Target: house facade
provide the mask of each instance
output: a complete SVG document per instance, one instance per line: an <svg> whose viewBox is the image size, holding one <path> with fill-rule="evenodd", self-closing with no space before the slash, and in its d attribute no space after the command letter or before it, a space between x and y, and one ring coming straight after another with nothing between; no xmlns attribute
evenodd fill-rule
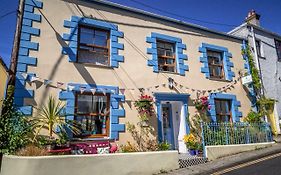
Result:
<svg viewBox="0 0 281 175"><path fill-rule="evenodd" d="M183 142L183 136L190 132L190 124L186 118L195 116L196 110L193 102L200 96L207 96L209 100L209 117L212 122L238 122L251 110L252 102L240 81L240 72L248 71L244 65L248 64L241 54L241 47L244 41L240 38L154 14L108 2L100 1L84 1L50 0L46 1L26 0L25 3L18 62L17 67L17 79L15 93L15 103L25 115L36 115L33 105L39 107L45 103L49 94L66 103L65 111L69 120L73 120L80 124L83 131L81 135L70 135L74 138L89 139L102 139L106 138L115 139L122 144L134 140L130 133L126 130L126 122L135 124L139 123L138 113L134 104L141 94L151 95L154 100L155 117L151 118L149 122L154 130L152 137L156 138L161 142L166 141L181 152L186 152L186 147Z"/></svg>
<svg viewBox="0 0 281 175"><path fill-rule="evenodd" d="M281 115L281 104L280 102L281 98L280 94L281 94L280 88L281 84L281 72L279 71L281 67L281 36L265 29L260 26L260 15L254 12L256 11L250 11L245 21L246 22L229 32L229 34L240 37L245 38L251 48L252 54L254 56L257 69L259 70L262 84L262 92L266 97L271 98L276 100L274 108L274 119L270 121L273 128L274 132L280 134L280 129L279 122Z"/></svg>
<svg viewBox="0 0 281 175"><path fill-rule="evenodd" d="M5 97L5 93L7 80L8 76L8 69L2 58L0 56L0 78L1 82L0 87L0 111L2 108L2 101Z"/></svg>

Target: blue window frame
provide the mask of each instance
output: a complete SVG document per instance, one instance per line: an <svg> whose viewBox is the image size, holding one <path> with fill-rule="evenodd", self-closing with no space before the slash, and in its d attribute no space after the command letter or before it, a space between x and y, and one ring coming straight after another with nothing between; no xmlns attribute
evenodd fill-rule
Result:
<svg viewBox="0 0 281 175"><path fill-rule="evenodd" d="M201 72L205 74L206 78L210 79L213 74L219 70L219 71L224 73L223 79L228 81L232 81L235 76L235 73L230 69L235 66L234 65L233 62L230 61L230 58L232 58L232 54L229 52L227 48L219 46L203 43L202 44L199 48L199 52L203 53L202 54L199 60L203 65L201 68ZM220 57L220 61L221 59L222 61L217 68L214 69L209 67L210 63L209 57L210 59L210 53L212 53L216 52L220 54L222 56L216 56L218 58L214 59L214 60L212 64L214 65L218 59ZM215 72L210 73L210 69L211 69ZM209 52L209 56L208 54Z"/></svg>
<svg viewBox="0 0 281 175"><path fill-rule="evenodd" d="M78 45L79 35L79 26L86 26L91 27L96 29L108 31L109 33L108 40L109 38L108 44L109 52L108 50L109 60L109 66L113 68L117 68L118 67L120 62L124 62L124 58L123 56L119 54L119 50L124 50L124 45L118 41L120 39L118 38L123 38L124 36L123 32L119 31L118 26L115 24L99 20L89 18L74 16L72 16L70 21L65 19L64 23L64 27L69 28L69 33L64 33L63 35L63 39L68 42L68 46L63 47L62 53L68 55L69 59L69 62L77 62ZM85 55L88 56L90 55Z"/></svg>
<svg viewBox="0 0 281 175"><path fill-rule="evenodd" d="M152 58L147 62L148 66L154 67L153 68L153 72L159 73L157 72L162 71L175 72L181 75L185 76L185 71L189 70L188 64L187 66L184 62L184 60L187 60L187 55L183 54L183 50L187 49L186 48L186 45L182 43L182 39L175 37L157 33L152 32L150 37L146 37L146 42L151 44L151 48L147 48L147 53L152 55ZM166 56L167 51L165 51L165 53L159 51L160 48L159 45L160 42L168 43L166 44L169 45L170 49L164 49L166 50L170 50L169 52L173 54L167 55ZM163 70L163 66L159 68L159 59L160 57L164 58L165 57L166 58L161 61L165 62L166 66ZM168 66L172 67L169 71ZM160 64L161 65L163 65L163 63Z"/></svg>
<svg viewBox="0 0 281 175"><path fill-rule="evenodd" d="M119 104L120 102L124 102L125 100L125 96L121 94L117 93L119 92L119 88L115 86L107 86L92 84L86 84L68 83L68 86L73 86L74 88L70 90L69 87L67 91L61 91L59 95L59 99L61 100L65 100L66 102L65 113L66 111L66 119L72 121L75 119L75 109L76 93L80 93L80 89L81 87L85 88L84 94L85 93L92 93L91 89L95 88L96 90L96 94L103 94L101 93L109 94L109 98L108 100L110 104L109 105L110 110L109 115L109 138L114 139L118 139L119 137L119 133L125 131L125 124L119 123L119 118L125 116L125 111ZM73 137L73 133L68 133L69 137Z"/></svg>
<svg viewBox="0 0 281 175"><path fill-rule="evenodd" d="M109 57L110 55L109 50L109 46L110 34L109 36L110 31L97 28L90 27L82 25L79 25L79 29L78 34L79 35L78 39L77 62L82 63L88 63L96 65L109 66L110 66L110 61Z"/></svg>
<svg viewBox="0 0 281 175"><path fill-rule="evenodd" d="M227 115L231 115L231 122L239 122L241 117L242 117L242 112L239 111L239 108L241 105L240 101L237 100L236 96L231 94L217 93L211 93L209 96L209 102L210 106L209 113L212 122L222 122L220 121L226 122L230 120L226 119ZM225 105L223 113L221 113L220 109L221 111L221 106L217 106L222 104L218 104L219 101L223 101L229 104L223 104L221 105ZM217 119L221 117L220 116L219 114L220 112L222 117L224 116L224 118L223 120L219 120ZM217 104L216 102L217 100Z"/></svg>

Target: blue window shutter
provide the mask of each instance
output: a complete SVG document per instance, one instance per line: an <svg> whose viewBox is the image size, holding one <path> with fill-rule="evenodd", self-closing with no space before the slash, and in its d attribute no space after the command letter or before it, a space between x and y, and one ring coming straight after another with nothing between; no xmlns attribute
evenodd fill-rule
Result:
<svg viewBox="0 0 281 175"><path fill-rule="evenodd" d="M226 80L231 81L233 80L233 77L235 77L235 73L232 71L231 70L232 66L233 68L234 66L233 62L230 61L230 58L232 58L232 54L229 52L227 48L210 44L202 43L198 50L202 54L199 59L199 60L203 65L201 68L201 73L204 73L206 78L210 78L209 68L208 63L207 51L210 50L215 51L222 52L224 68L225 75Z"/></svg>
<svg viewBox="0 0 281 175"><path fill-rule="evenodd" d="M157 39L173 43L175 43L175 47L176 63L177 72L178 74L183 76L185 75L185 71L188 71L189 69L188 65L184 64L184 60L187 60L188 58L186 54L183 54L183 50L186 50L186 45L182 43L182 39L171 36L166 35L152 32L151 35L151 36L146 37L146 42L152 45L151 46L150 48L147 48L147 54L153 55L151 59L147 61L147 65L153 67L153 72L159 73L158 65L157 46L157 42L156 44Z"/></svg>
<svg viewBox="0 0 281 175"><path fill-rule="evenodd" d="M77 41L78 35L78 24L85 24L85 25L94 27L108 30L110 33L110 66L114 68L118 68L120 62L124 62L124 56L123 56L119 54L119 50L124 50L124 44L120 43L119 39L124 37L124 33L118 30L118 26L112 23L107 22L100 20L98 20L87 18L75 16L72 16L70 20L64 20L64 27L69 28L69 33L64 33L63 36L63 40L68 41L69 43L67 47L63 47L62 49L62 53L68 55L69 62L77 62L77 49L78 39Z"/></svg>

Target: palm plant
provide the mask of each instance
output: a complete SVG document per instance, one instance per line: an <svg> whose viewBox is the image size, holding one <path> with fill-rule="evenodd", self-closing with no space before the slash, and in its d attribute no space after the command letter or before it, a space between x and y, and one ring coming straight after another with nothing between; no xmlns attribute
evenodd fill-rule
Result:
<svg viewBox="0 0 281 175"><path fill-rule="evenodd" d="M49 137L52 138L54 133L55 135L56 133L57 128L61 133L66 133L66 129L68 129L72 132L75 133L79 133L79 129L75 126L74 122L68 121L65 117L64 109L65 105L64 105L60 102L61 101L57 102L54 97L50 96L46 105L43 105L41 108L37 109L38 113L38 116L33 118L32 119L33 124L36 129L36 133L34 139L36 139L36 138L42 129L44 129L48 130Z"/></svg>

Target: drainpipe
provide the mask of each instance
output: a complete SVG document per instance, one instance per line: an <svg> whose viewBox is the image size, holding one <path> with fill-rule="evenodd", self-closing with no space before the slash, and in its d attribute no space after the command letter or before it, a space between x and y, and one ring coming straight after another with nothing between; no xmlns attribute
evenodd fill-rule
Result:
<svg viewBox="0 0 281 175"><path fill-rule="evenodd" d="M256 40L253 26L251 26L251 32L253 43L254 48L254 52L255 58L256 66L259 72L259 75L261 83L261 92L260 90L261 95L264 95L263 81L262 74L260 68L260 64L258 56L256 44ZM267 117L264 117L265 121L268 122Z"/></svg>

